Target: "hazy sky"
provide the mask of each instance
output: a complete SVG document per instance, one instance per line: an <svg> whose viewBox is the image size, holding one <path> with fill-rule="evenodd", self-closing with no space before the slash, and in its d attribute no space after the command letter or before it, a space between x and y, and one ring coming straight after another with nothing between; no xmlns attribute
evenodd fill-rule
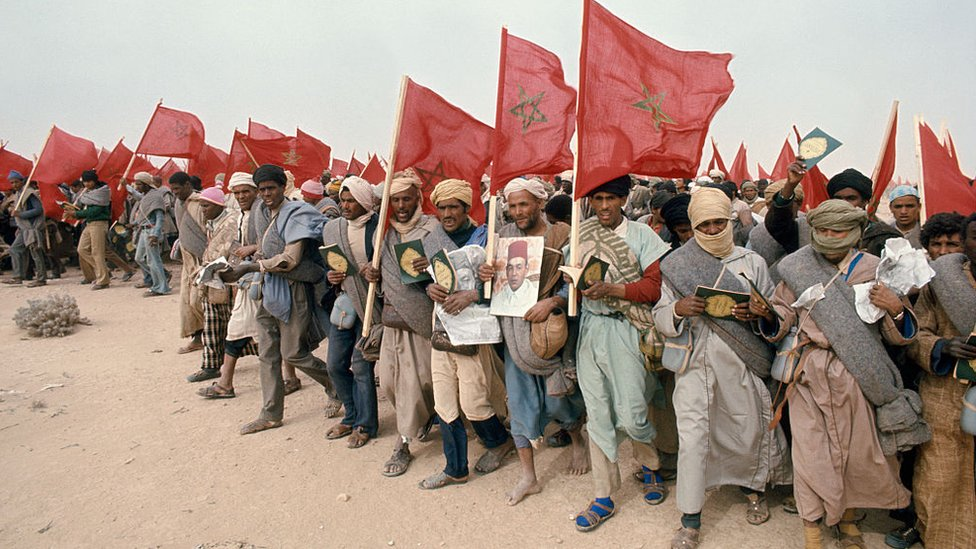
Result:
<svg viewBox="0 0 976 549"><path fill-rule="evenodd" d="M488 124L493 124L501 26L558 54L570 84L577 86L581 0L244 1L2 0L0 10L5 35L2 67L5 81L0 103L0 139L9 141L8 148L26 156L38 152L51 123L109 148L122 136L134 148L158 98L168 106L194 112L204 121L208 143L227 150L234 128L246 129L248 116L292 135L297 126L331 144L334 155L347 159L354 148L362 160L370 150L387 156L400 75L407 74ZM735 91L713 121L712 132L728 165L741 139L747 143L752 174L757 160L769 171L793 122L804 133L818 125L845 144L821 164L828 175L852 165L871 175L893 98L901 100L897 174L917 179L911 119L921 113L938 134L942 122L951 130L966 174L976 173L976 2L965 0L926 2L899 0L827 0L819 2L688 0L603 0L603 5L641 31L677 49L731 52Z"/></svg>

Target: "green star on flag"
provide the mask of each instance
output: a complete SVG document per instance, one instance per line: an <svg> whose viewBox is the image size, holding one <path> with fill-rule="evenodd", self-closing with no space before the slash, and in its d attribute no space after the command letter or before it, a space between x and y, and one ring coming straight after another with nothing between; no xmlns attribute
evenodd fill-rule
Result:
<svg viewBox="0 0 976 549"><path fill-rule="evenodd" d="M664 92L652 95L647 87L642 82L642 90L644 95L644 99L633 104L632 106L652 113L655 130L660 130L661 124L677 124L674 120L661 109L661 105L666 95Z"/></svg>
<svg viewBox="0 0 976 549"><path fill-rule="evenodd" d="M439 161L434 169L435 170L425 170L414 166L414 170L422 182L422 191L425 196L430 194L437 183L448 178L444 171L443 161Z"/></svg>
<svg viewBox="0 0 976 549"><path fill-rule="evenodd" d="M519 102L508 111L521 120L523 135L532 124L538 122L543 123L549 121L544 113L538 108L545 94L545 90L535 95L530 97L519 84Z"/></svg>

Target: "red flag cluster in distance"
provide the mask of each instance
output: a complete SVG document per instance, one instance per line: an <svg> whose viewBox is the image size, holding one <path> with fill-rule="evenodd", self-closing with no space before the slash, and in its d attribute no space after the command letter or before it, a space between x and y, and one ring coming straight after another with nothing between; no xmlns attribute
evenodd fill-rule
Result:
<svg viewBox="0 0 976 549"><path fill-rule="evenodd" d="M894 101L888 125L886 129L878 162L872 175L874 186L871 201L867 208L868 215L874 215L885 191L889 185L894 174L896 162L896 146L898 111L898 101Z"/></svg>
<svg viewBox="0 0 976 549"><path fill-rule="evenodd" d="M579 156L575 196L579 199L592 189L613 178L630 173L671 177L693 177L700 164L702 150L710 122L732 92L734 83L727 69L732 55L703 52L686 52L673 49L649 37L615 16L594 0L585 0L581 49L578 121Z"/></svg>
<svg viewBox="0 0 976 549"><path fill-rule="evenodd" d="M573 168L573 157L569 145L576 123L576 91L565 83L563 71L559 58L554 54L533 43L510 34L503 27L502 32L500 64L494 138L494 150L491 174L491 194L497 193L513 178L526 174L546 175L559 173Z"/></svg>
<svg viewBox="0 0 976 549"><path fill-rule="evenodd" d="M386 177L386 172L381 164L377 155L372 155L367 164L361 173L361 178L375 185L385 182Z"/></svg>
<svg viewBox="0 0 976 549"><path fill-rule="evenodd" d="M347 167L349 173L357 174L361 174L365 168L365 166L362 162L355 158L355 153L353 153Z"/></svg>
<svg viewBox="0 0 976 549"><path fill-rule="evenodd" d="M207 144L205 144L200 154L195 157L190 159L187 169L190 174L200 177L203 188L207 188L215 185L215 179L218 174L225 172L228 163L229 155L220 149ZM225 180L229 177L225 173Z"/></svg>
<svg viewBox="0 0 976 549"><path fill-rule="evenodd" d="M38 159L33 178L38 182L40 194L46 216L56 219L62 219L63 211L56 203L66 198L57 186L61 183L69 183L80 177L83 171L95 168L98 162L98 152L93 142L70 134L54 126L48 139Z"/></svg>
<svg viewBox="0 0 976 549"><path fill-rule="evenodd" d="M736 183L739 187L744 181L753 179L748 171L747 150L744 143L740 142L740 146L734 159L730 169L727 173L728 179Z"/></svg>
<svg viewBox="0 0 976 549"><path fill-rule="evenodd" d="M485 221L484 205L481 201L480 179L491 160L493 129L445 100L434 92L407 79L406 90L393 170L397 172L412 167L423 182L424 212L436 213L428 198L436 184L443 180L454 178L467 181L471 185L473 200L470 216L479 224Z"/></svg>
<svg viewBox="0 0 976 549"><path fill-rule="evenodd" d="M125 201L128 195L126 187L119 184L127 167L132 159L133 152L125 147L121 138L112 151L108 151L104 157L100 158L96 170L100 179L109 185L111 196L111 220L115 222L125 210Z"/></svg>
<svg viewBox="0 0 976 549"><path fill-rule="evenodd" d="M247 136L254 139L274 139L286 137L286 134L260 123L256 122L249 118Z"/></svg>
<svg viewBox="0 0 976 549"><path fill-rule="evenodd" d="M205 135L203 123L192 113L169 108L158 104L155 110L135 152L138 153L164 157L191 158L198 156L205 145Z"/></svg>
<svg viewBox="0 0 976 549"><path fill-rule="evenodd" d="M947 148L941 144L933 131L919 119L917 129L921 154L922 176L922 204L927 217L940 212L957 212L965 216L976 212L976 189L972 178L964 175L960 170L957 160L951 156Z"/></svg>
<svg viewBox="0 0 976 549"><path fill-rule="evenodd" d="M707 172L717 168L725 174L728 175L729 172L720 154L715 141L713 137L711 140L712 148L712 156L707 168Z"/></svg>

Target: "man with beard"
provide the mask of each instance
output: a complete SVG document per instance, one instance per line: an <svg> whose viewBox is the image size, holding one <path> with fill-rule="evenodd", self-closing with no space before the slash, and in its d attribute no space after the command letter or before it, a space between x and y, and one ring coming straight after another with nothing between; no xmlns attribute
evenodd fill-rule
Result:
<svg viewBox="0 0 976 549"><path fill-rule="evenodd" d="M503 192L513 222L500 228L499 237L543 236L545 247L538 300L522 317L500 317L504 338L505 381L510 411L511 429L522 468L520 478L515 487L506 494L508 505L517 505L525 496L541 492L535 469L533 443L542 437L544 428L552 419L569 432L572 441L573 454L567 473L577 475L585 474L590 468L588 451L581 432L584 406L580 391L566 387L576 382L568 380L560 355L545 360L534 353L529 341L531 324L545 321L556 309L565 310L566 300L557 267L563 262L561 251L569 240L569 227L563 224L550 225L543 216L543 207L547 194L540 181L517 178L508 183ZM494 278L494 267L487 263L479 268L479 276L486 284Z"/></svg>
<svg viewBox="0 0 976 549"><path fill-rule="evenodd" d="M434 400L431 373L431 346L433 303L419 284L403 284L400 275L400 265L393 247L400 243L426 239L438 224L437 219L422 212L421 180L411 171L395 174L391 182L389 201L391 210L390 227L383 239L381 271L368 264L362 271L367 282L381 284L383 304L382 323L384 327L378 365L380 385L395 410L398 435L392 457L384 464L383 476L394 477L405 473L412 459L410 443L413 438L424 439L431 427L434 417ZM418 261L414 267L421 270L427 267L426 262Z"/></svg>

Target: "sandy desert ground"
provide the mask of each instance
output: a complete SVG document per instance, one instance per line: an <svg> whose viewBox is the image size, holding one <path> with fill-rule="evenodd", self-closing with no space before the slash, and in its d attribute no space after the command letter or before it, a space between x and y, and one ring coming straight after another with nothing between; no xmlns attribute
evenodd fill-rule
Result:
<svg viewBox="0 0 976 549"><path fill-rule="evenodd" d="M418 490L417 482L444 466L436 428L429 443L414 445L415 460L407 474L390 480L379 474L394 445L394 413L387 401L380 401L381 435L361 450L348 450L344 441L326 441L324 432L333 421L323 417L324 395L310 379L303 377L304 389L287 397L284 427L244 438L237 433L240 425L256 417L261 398L255 356L241 360L236 381L237 399L205 402L183 378L197 368L200 354L177 355L178 296L144 299L130 281L96 293L79 284L80 273L74 268L67 277L35 290L15 285L0 288L0 547L277 548L332 547L667 547L680 517L672 498L657 508L642 503L639 488L629 475L635 463L625 458L623 488L616 498L618 515L593 533L576 533L571 518L592 498L590 477L570 477L562 473L569 461L568 449L544 449L536 455L544 491L513 508L504 504L504 494L519 476L513 457L496 473L434 492ZM781 493L770 495L771 521L757 528L744 522L745 502L735 487L712 492L704 510L704 548L775 548L803 546L800 520L781 511ZM73 294L92 326L79 326L74 334L61 339L31 339L10 320L27 299L57 292ZM895 525L883 511L871 511L863 525L870 547L883 547L883 532ZM473 441L470 450L472 464L483 449Z"/></svg>

